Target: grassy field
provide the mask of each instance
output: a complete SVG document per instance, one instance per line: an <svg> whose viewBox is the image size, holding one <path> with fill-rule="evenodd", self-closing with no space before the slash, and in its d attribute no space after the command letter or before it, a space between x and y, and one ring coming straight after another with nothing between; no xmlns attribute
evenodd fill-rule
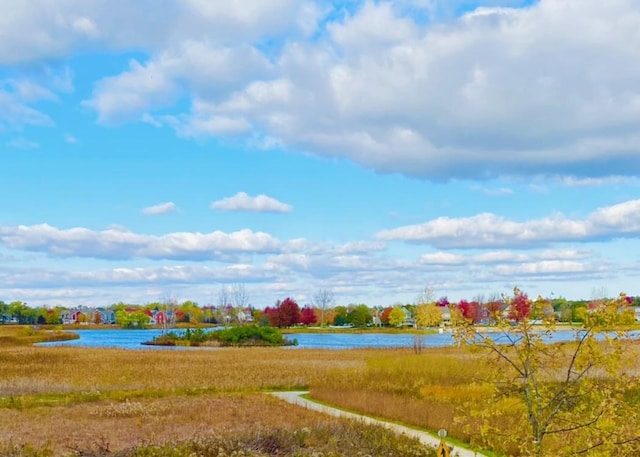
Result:
<svg viewBox="0 0 640 457"><path fill-rule="evenodd" d="M45 457L66 455L83 456L161 456L242 456L280 455L285 456L350 456L381 455L434 456L434 451L384 430L333 418L288 404L263 393L270 390L299 389L324 382L331 372L364 367L367 359L376 356L373 350L351 351L294 350L281 348L232 348L176 351L99 349L60 347L35 347L23 344L34 336L16 328L0 327L0 360L0 455Z"/></svg>
<svg viewBox="0 0 640 457"><path fill-rule="evenodd" d="M331 418L273 399L265 391L310 389L312 397L337 406L429 430L447 429L453 438L514 456L518 452L499 440L479 441L475 432L482 424L469 408L478 407L492 394L491 387L478 381L486 368L483 359L461 348L413 349L387 349L327 350L279 348L234 348L167 351L48 347L36 347L22 343L38 337L28 330L8 330L0 325L0 455L46 457L67 455L82 456L267 456L433 456L434 451L380 429ZM521 405L508 399L492 406L500 410L498 426L506 434L513 433L522 414ZM629 418L630 426L638 426L636 417ZM638 355L634 349L628 356L632 359Z"/></svg>

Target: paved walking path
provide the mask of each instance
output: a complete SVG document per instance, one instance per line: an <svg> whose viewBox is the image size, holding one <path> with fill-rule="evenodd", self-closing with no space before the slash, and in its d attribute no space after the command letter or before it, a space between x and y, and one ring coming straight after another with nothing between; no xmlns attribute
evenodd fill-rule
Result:
<svg viewBox="0 0 640 457"><path fill-rule="evenodd" d="M357 420L369 424L382 426L401 434L417 439L422 443L433 447L437 447L441 440L427 432L414 429L401 425L376 419L370 417L352 413L342 410L317 403L300 396L307 393L306 391L290 391L288 392L273 392L274 395L288 402L313 410L322 412L334 416ZM451 452L451 457L483 457L484 454L448 444Z"/></svg>

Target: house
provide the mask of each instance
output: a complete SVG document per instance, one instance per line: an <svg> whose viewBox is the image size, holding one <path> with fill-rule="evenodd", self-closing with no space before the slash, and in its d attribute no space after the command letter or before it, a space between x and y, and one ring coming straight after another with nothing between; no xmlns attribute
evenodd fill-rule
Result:
<svg viewBox="0 0 640 457"><path fill-rule="evenodd" d="M115 313L114 311L102 308L95 308L80 307L74 309L63 311L61 314L61 320L63 325L80 324L106 324L110 325L115 324Z"/></svg>
<svg viewBox="0 0 640 457"><path fill-rule="evenodd" d="M405 316L404 321L401 325L403 327L416 327L416 323L415 319L412 315L411 311L406 307L401 307L401 309L404 313Z"/></svg>
<svg viewBox="0 0 640 457"><path fill-rule="evenodd" d="M113 310L109 310L102 308L97 308L94 312L92 322L95 323L99 323L104 324L111 325L115 324L115 313Z"/></svg>
<svg viewBox="0 0 640 457"><path fill-rule="evenodd" d="M437 308L439 309L442 314L442 323L446 325L451 323L452 316L450 307L448 306L438 306Z"/></svg>
<svg viewBox="0 0 640 457"><path fill-rule="evenodd" d="M82 310L78 308L74 309L68 310L61 312L61 320L63 325L67 325L83 323L89 322L89 315Z"/></svg>

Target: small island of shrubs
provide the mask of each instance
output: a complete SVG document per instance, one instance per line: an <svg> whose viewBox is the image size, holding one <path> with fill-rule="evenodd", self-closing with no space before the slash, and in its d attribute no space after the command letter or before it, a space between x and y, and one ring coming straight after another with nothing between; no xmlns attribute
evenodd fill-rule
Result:
<svg viewBox="0 0 640 457"><path fill-rule="evenodd" d="M168 346L203 346L226 347L267 346L293 346L297 345L297 340L290 340L286 338L277 330L271 327L262 327L255 325L247 325L227 328L218 330L206 331L201 328L192 329L188 329L183 332L170 331L153 339L153 340L143 343L147 345Z"/></svg>

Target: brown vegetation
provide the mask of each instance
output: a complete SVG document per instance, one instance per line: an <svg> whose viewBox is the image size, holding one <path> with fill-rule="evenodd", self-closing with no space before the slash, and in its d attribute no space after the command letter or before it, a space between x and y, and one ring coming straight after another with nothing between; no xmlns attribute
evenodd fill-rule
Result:
<svg viewBox="0 0 640 457"><path fill-rule="evenodd" d="M136 446L151 446L155 450L138 455L300 455L424 455L412 443L366 427L353 425L285 404L260 393L267 390L287 390L309 388L313 397L344 408L432 430L447 429L452 437L496 450L502 447L498 438L491 443L479 440L482 418L471 412L493 395L493 386L482 382L487 376L483 358L460 347L425 349L418 355L411 349L320 350L276 348L240 348L180 350L133 350L60 347L40 347L0 344L0 455L48 457L73 452L77 455L94 456L123 452L123 457L136 455ZM495 410L493 425L507 434L513 431L523 406L507 396L491 405ZM227 454L193 450L204 443L229 450ZM171 454L161 448L166 443L184 446L184 452ZM640 392L629 391L629 402L640 404ZM628 348L627 360L634 361L638 349L631 344ZM640 420L629 416L629 427L638 427ZM506 445L501 450L507 454L518 455Z"/></svg>

